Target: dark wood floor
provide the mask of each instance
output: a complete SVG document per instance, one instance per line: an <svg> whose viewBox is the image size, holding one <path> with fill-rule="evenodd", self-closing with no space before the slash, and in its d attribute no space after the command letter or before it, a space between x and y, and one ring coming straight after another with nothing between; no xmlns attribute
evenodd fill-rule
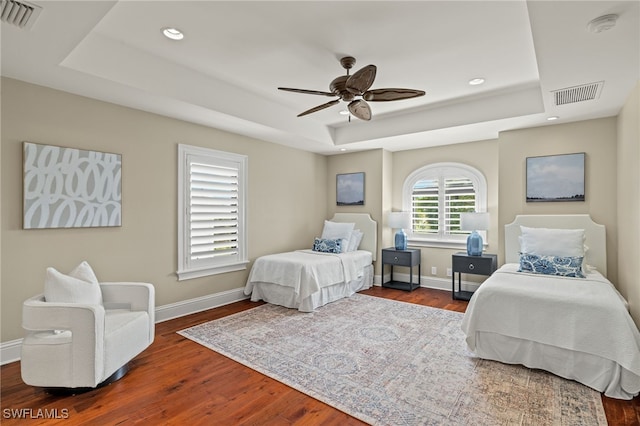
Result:
<svg viewBox="0 0 640 426"><path fill-rule="evenodd" d="M2 424L62 424L66 425L93 424L98 425L161 424L272 425L360 425L365 424L337 410L176 334L181 329L257 306L257 302L242 301L226 306L157 324L155 341L153 345L131 362L131 371L121 380L103 388L73 396L54 396L26 385L21 381L19 361L1 367L1 390ZM462 312L466 309L467 302L451 300L450 292L421 288L411 292L375 287L362 293ZM640 396L629 402L604 397L603 401L609 425L640 425ZM26 421L10 418L18 412L26 413L32 417L57 415L59 419L38 419Z"/></svg>

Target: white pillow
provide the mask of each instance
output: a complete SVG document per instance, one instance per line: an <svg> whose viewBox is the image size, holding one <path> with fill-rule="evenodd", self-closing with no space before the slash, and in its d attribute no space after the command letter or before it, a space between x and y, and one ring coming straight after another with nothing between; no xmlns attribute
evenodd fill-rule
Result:
<svg viewBox="0 0 640 426"><path fill-rule="evenodd" d="M93 270L87 262L83 261L70 272L69 276L91 283L99 284L98 280Z"/></svg>
<svg viewBox="0 0 640 426"><path fill-rule="evenodd" d="M68 275L63 274L51 267L47 268L44 290L45 301L49 302L64 303L76 303L102 305L102 296L99 284L94 272L86 261L80 264Z"/></svg>
<svg viewBox="0 0 640 426"><path fill-rule="evenodd" d="M345 223L333 222L325 220L324 225L323 231L321 237L323 239L342 239L342 252L346 252L349 246L349 241L351 237L351 234L355 226L355 223Z"/></svg>
<svg viewBox="0 0 640 426"><path fill-rule="evenodd" d="M361 242L363 237L363 233L358 229L354 229L351 234L351 237L349 241L349 246L347 251L351 252L357 250Z"/></svg>
<svg viewBox="0 0 640 426"><path fill-rule="evenodd" d="M584 229L560 229L538 228L532 228L521 226L521 253L532 254L543 256L576 257L584 257L585 253L585 236Z"/></svg>

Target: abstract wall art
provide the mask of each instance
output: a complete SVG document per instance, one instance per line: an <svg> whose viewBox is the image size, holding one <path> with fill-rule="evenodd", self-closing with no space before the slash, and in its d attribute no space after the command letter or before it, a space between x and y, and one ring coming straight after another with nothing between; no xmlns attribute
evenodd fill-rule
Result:
<svg viewBox="0 0 640 426"><path fill-rule="evenodd" d="M336 191L337 205L339 206L356 205L364 205L364 179L365 175L363 171L358 173L336 174Z"/></svg>
<svg viewBox="0 0 640 426"><path fill-rule="evenodd" d="M568 154L534 157L527 157L526 162L526 202L572 201L585 201L585 153Z"/></svg>
<svg viewBox="0 0 640 426"><path fill-rule="evenodd" d="M23 162L23 229L59 228L108 227L121 226L122 210L122 155L24 142Z"/></svg>

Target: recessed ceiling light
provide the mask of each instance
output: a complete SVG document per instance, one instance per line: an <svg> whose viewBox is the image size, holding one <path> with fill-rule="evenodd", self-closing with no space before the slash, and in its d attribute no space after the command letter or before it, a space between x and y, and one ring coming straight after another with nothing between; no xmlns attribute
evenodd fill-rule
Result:
<svg viewBox="0 0 640 426"><path fill-rule="evenodd" d="M167 27L162 29L162 33L168 38L174 40L182 40L184 37L184 35L179 29L171 27Z"/></svg>
<svg viewBox="0 0 640 426"><path fill-rule="evenodd" d="M349 111L345 109L346 110L343 110L339 111L339 114L342 115L349 115Z"/></svg>
<svg viewBox="0 0 640 426"><path fill-rule="evenodd" d="M474 78L470 80L469 81L469 85L479 85L484 83L485 81L485 79L483 78Z"/></svg>
<svg viewBox="0 0 640 426"><path fill-rule="evenodd" d="M348 150L345 148L340 148L340 151L344 151L343 152Z"/></svg>
<svg viewBox="0 0 640 426"><path fill-rule="evenodd" d="M559 119L559 117L557 116L551 116L546 119L549 121L553 121Z"/></svg>

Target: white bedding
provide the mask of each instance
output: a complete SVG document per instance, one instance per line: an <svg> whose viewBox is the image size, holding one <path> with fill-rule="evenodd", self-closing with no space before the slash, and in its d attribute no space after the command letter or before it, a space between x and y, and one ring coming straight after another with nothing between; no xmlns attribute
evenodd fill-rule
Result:
<svg viewBox="0 0 640 426"><path fill-rule="evenodd" d="M372 264L372 252L361 250L338 254L317 252L310 250L299 250L291 252L262 256L255 261L246 284L244 292L247 295L253 294L255 286L264 283L289 288L291 292L292 307L298 308L302 301L308 300L325 288L342 284L346 286L364 276L365 268Z"/></svg>
<svg viewBox="0 0 640 426"><path fill-rule="evenodd" d="M521 363L533 368L542 368L560 375L565 371L572 371L569 378L580 381L612 397L628 399L640 393L640 334L626 308L626 303L610 282L597 272L589 272L585 279L521 273L517 272L518 264L505 264L480 286L469 302L462 324L468 345L471 350L494 354L488 357L502 362ZM530 353L519 359L514 348L507 346L515 341L523 349L522 343L539 344L539 348L556 348L577 354L586 354L590 361L587 366L581 365L581 369L594 371L573 371L564 364L568 358L532 360ZM505 347L481 348L481 339L496 347L504 343ZM612 377L580 380L584 377L602 376L604 370ZM495 354L510 354L503 357Z"/></svg>

